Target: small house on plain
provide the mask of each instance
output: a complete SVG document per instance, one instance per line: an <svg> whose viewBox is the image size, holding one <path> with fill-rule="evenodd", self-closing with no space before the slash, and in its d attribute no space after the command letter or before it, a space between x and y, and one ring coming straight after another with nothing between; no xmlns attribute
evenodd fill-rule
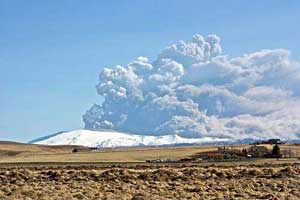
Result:
<svg viewBox="0 0 300 200"><path fill-rule="evenodd" d="M221 149L221 148L217 150L219 151L214 151L202 152L198 153L193 156L195 158L193 159L204 160L230 160L237 159L241 158L241 153L237 151L233 150Z"/></svg>
<svg viewBox="0 0 300 200"><path fill-rule="evenodd" d="M211 151L207 152L203 152L197 153L194 157L198 159L205 160L222 160L223 158L223 152L214 151Z"/></svg>
<svg viewBox="0 0 300 200"><path fill-rule="evenodd" d="M265 157L271 154L270 153L270 152L267 147L263 146L253 145L248 149L248 155L251 155L251 157Z"/></svg>

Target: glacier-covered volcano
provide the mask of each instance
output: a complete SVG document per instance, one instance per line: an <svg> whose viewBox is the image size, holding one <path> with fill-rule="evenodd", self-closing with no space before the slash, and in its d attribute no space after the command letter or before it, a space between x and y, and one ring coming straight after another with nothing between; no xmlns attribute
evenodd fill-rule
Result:
<svg viewBox="0 0 300 200"><path fill-rule="evenodd" d="M222 138L205 137L201 138L184 138L177 135L151 136L132 134L107 130L95 131L82 129L80 130L75 130L67 132L62 132L34 140L28 143L51 145L81 145L91 147L104 148L127 147L150 146L171 146L187 144L212 144L217 143L228 142L230 139Z"/></svg>

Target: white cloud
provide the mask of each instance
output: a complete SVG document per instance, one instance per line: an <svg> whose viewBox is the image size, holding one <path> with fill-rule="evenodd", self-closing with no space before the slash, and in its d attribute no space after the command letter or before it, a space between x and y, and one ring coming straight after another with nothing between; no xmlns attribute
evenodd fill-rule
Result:
<svg viewBox="0 0 300 200"><path fill-rule="evenodd" d="M294 139L299 137L300 129L300 64L290 60L289 51L284 49L264 50L244 55L240 57L232 58L222 52L221 39L215 35L210 35L206 37L199 35L195 35L190 43L181 41L164 49L152 63L146 57L140 57L125 66L118 66L104 69L100 74L97 88L98 94L104 97L105 101L100 105L95 105L87 111L83 118L87 129L113 128L122 131L151 135L179 134L184 137L202 137L207 136L238 139L253 138L251 139L278 137L285 139Z"/></svg>

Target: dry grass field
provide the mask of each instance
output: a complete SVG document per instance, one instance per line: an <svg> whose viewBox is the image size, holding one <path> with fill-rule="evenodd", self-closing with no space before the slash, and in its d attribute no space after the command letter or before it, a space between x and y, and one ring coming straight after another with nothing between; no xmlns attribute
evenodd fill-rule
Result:
<svg viewBox="0 0 300 200"><path fill-rule="evenodd" d="M143 162L147 159L166 158L182 158L193 154L198 152L211 150L215 150L218 148L211 146L189 147L182 147L148 148L132 148L110 149L102 150L93 152L91 151L87 151L85 147L67 146L54 146L36 145L32 145L16 143L0 143L0 163L15 162ZM73 148L79 148L79 153L72 153Z"/></svg>
<svg viewBox="0 0 300 200"><path fill-rule="evenodd" d="M148 159L157 159L159 158L164 159L168 158L175 159L185 158L199 152L217 150L218 146L198 146L176 147L147 148L131 148L109 149L97 151L88 151L87 147L75 146L57 146L35 145L7 142L0 142L0 163L31 162L143 162ZM291 149L294 156L300 157L300 146L292 145L281 145L281 149L287 151ZM236 146L232 146L229 148L238 149L246 148L250 145L240 145ZM78 153L71 153L74 148L80 149ZM271 150L272 145L265 145Z"/></svg>
<svg viewBox="0 0 300 200"><path fill-rule="evenodd" d="M168 158L183 158L199 152L218 149L216 146L153 148L108 149L96 152L87 152L87 148L75 146L53 146L33 145L5 142L0 142L0 199L104 199L131 199L135 200L152 199L250 199L300 199L300 160L296 158L292 159L265 159L249 161L192 163L144 163L145 159ZM283 150L292 149L294 153L299 152L300 146L281 145ZM77 148L82 152L72 153L73 148ZM240 149L247 147L244 145L231 147Z"/></svg>
<svg viewBox="0 0 300 200"><path fill-rule="evenodd" d="M290 163L286 164L275 164L239 165L235 164L230 166L214 165L205 166L180 164L174 165L145 165L141 164L135 165L89 166L55 166L47 167L43 166L27 167L0 168L0 199L83 199L127 199L138 200L149 199L153 200L166 199L289 199L293 200L300 199L300 167L299 163Z"/></svg>

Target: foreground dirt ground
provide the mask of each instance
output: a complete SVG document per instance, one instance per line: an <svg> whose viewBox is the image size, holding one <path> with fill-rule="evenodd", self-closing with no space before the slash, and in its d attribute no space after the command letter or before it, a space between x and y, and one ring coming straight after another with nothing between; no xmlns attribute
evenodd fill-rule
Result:
<svg viewBox="0 0 300 200"><path fill-rule="evenodd" d="M168 165L164 164L160 165L146 165L142 164L134 165L81 166L48 166L6 167L2 166L0 169L0 199L133 199L137 200L148 199L300 199L300 163L294 163L243 165L216 165L212 164L204 166L202 165L184 164Z"/></svg>

